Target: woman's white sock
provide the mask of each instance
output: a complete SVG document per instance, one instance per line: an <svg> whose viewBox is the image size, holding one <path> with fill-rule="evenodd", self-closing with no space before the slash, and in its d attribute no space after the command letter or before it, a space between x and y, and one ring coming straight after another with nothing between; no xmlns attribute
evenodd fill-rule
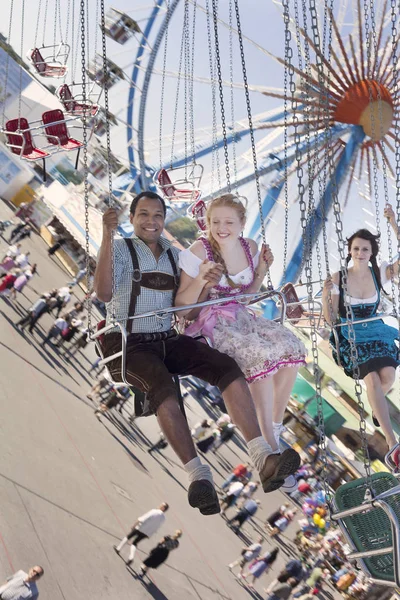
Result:
<svg viewBox="0 0 400 600"><path fill-rule="evenodd" d="M213 479L211 470L209 465L203 465L199 457L196 457L190 461L183 466L188 474L190 484L194 481L203 480L207 480L213 483Z"/></svg>
<svg viewBox="0 0 400 600"><path fill-rule="evenodd" d="M247 443L249 455L254 465L258 471L261 471L265 461L268 456L273 453L271 446L268 444L262 436L253 439Z"/></svg>

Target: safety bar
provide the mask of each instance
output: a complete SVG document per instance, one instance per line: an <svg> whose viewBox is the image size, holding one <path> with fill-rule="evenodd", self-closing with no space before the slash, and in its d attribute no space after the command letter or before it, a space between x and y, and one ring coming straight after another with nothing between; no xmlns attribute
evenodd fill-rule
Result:
<svg viewBox="0 0 400 600"><path fill-rule="evenodd" d="M286 311L287 303L284 294L276 290L268 290L264 292L260 292L240 294L230 297L219 298L206 301L178 307L173 307L146 312L127 318L130 320L155 316L160 319L166 318L169 314L185 310L185 311L203 307L222 304L226 304L230 302L237 302L241 304L246 304L251 305L270 297L279 295L282 306L280 321L282 325L286 315Z"/></svg>
<svg viewBox="0 0 400 600"><path fill-rule="evenodd" d="M127 334L126 330L119 322L115 322L90 335L90 339L95 340L97 348L102 359L99 362L99 366L103 366L115 359L121 357L121 375L122 383L126 385L131 385L126 379L126 356ZM96 339L113 329L116 327L118 327L120 331L122 340L122 347L120 351L110 356L105 358L100 343L96 342Z"/></svg>
<svg viewBox="0 0 400 600"><path fill-rule="evenodd" d="M373 317L362 319L352 319L350 322L353 326L360 323L365 323L370 321L381 320L381 319L391 317L398 318L397 316L392 313L386 314L382 313L379 315L377 315ZM331 325L332 329L339 327L348 326L349 323L347 321L338 323Z"/></svg>
<svg viewBox="0 0 400 600"><path fill-rule="evenodd" d="M292 307L306 305L306 303L310 309L311 306L311 309L307 311L305 310L303 315L299 317L295 317L291 318L289 317L285 317L286 321L290 322L295 320L297 325L302 319L308 319L313 315L317 320L316 328L319 328L321 323L322 317L323 307L322 302L314 299L310 302L308 299L304 299L297 302L286 302L286 310ZM305 326L300 323L299 327L306 329L312 326ZM314 313L314 307L316 305L318 306L318 310ZM277 307L281 306L280 305L280 301L276 303Z"/></svg>

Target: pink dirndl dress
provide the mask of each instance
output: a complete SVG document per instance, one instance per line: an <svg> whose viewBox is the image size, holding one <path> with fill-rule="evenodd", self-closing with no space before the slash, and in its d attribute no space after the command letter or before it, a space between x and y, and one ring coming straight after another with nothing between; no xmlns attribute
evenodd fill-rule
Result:
<svg viewBox="0 0 400 600"><path fill-rule="evenodd" d="M254 280L254 272L258 263L259 253L253 258L248 243L244 238L240 238L250 266L243 271L229 278L236 284L240 285L236 288L231 288L224 275L218 285L210 291L210 298L231 296L233 300L223 305L204 307L195 321L186 328L185 334L193 336L202 334L210 338L214 348L233 357L243 372L248 383L273 375L280 369L286 367L298 367L304 365L307 352L303 343L289 330L281 324L257 315L252 309L235 301L235 295L245 293ZM202 261L188 249L181 252L179 259L180 267L191 277L197 277ZM209 260L213 260L212 249L207 239L201 238Z"/></svg>

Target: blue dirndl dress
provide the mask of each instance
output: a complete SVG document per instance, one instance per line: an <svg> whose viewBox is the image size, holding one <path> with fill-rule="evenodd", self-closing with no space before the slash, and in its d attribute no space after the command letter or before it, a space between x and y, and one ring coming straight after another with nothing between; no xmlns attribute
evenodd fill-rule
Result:
<svg viewBox="0 0 400 600"><path fill-rule="evenodd" d="M391 366L395 368L400 364L399 355L399 330L388 325L380 319L363 323L354 323L354 328L359 370L361 380L370 372L377 371L384 367ZM337 328L339 343L340 360L346 375L353 378L353 368L351 356L351 347L349 339L348 325ZM371 303L351 305L353 320L370 318L376 316L380 300L380 290L374 273L371 267L371 271L377 292L377 298L375 302ZM340 272L339 289L339 316L342 323L347 322L342 281L342 275ZM334 336L332 332L329 340L335 362L339 364Z"/></svg>

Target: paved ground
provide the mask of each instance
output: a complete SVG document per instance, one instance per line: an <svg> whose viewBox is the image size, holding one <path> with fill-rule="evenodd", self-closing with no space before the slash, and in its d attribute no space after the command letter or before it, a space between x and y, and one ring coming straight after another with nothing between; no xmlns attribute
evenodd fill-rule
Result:
<svg viewBox="0 0 400 600"><path fill-rule="evenodd" d="M186 499L186 476L170 449L153 458L146 449L159 436L155 418L142 419L132 428L124 417L103 418L101 423L93 416L93 407L86 394L93 381L87 370L95 357L93 347L69 362L62 360L52 347L41 348L42 331L33 336L19 331L14 324L41 292L66 283L70 278L57 261L48 258L44 242L36 234L32 240L23 241L24 248L31 250L32 262L37 262L39 273L14 306L0 297L0 440L0 581L17 569L26 569L34 563L42 564L46 574L40 582L40 600L92 600L129 598L187 600L244 599L255 595L244 589L225 565L239 555L244 542L229 530L221 516L203 517L189 506ZM151 573L151 579L146 586L134 577L112 550L112 544L119 540L138 516L166 500L171 506L164 526L157 538L180 527L184 532L180 549L171 554L168 564ZM243 449L232 443L220 456L210 458L219 485L229 469L245 458ZM259 534L262 520L285 500L280 491L267 496L259 494L262 504L260 518L245 528L245 534L254 539ZM192 425L205 415L204 408L192 398L188 407L188 417ZM295 554L294 546L285 539L274 572L282 567L287 558ZM275 576L272 571L258 583L258 592ZM157 539L142 544L136 563ZM0 219L9 217L11 211L0 202ZM40 322L47 331L52 320L47 314ZM1 255L8 244L0 237ZM296 528L294 524L286 533L290 539ZM265 549L272 545L266 538Z"/></svg>

